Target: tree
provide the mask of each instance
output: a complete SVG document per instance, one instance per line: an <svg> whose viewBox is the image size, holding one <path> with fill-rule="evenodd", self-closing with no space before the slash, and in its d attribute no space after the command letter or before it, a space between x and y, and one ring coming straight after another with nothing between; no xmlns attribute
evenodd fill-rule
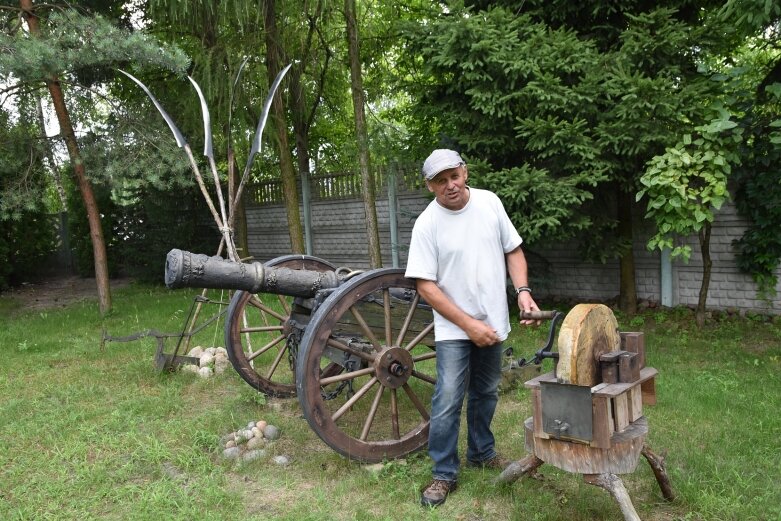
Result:
<svg viewBox="0 0 781 521"><path fill-rule="evenodd" d="M740 148L741 164L736 167L734 175L734 200L739 214L748 220L748 225L742 237L734 242L739 269L753 277L760 297L770 300L777 295L778 273L781 257L781 185L778 181L778 165L781 160L781 55L781 6L776 2L765 2L757 0L728 0L717 14L718 20L727 26L732 37L719 56L713 57L715 77L722 80L729 95L725 101L739 116L739 123L746 131Z"/></svg>
<svg viewBox="0 0 781 521"><path fill-rule="evenodd" d="M375 200L375 191L374 180L371 173L368 140L368 135L364 108L365 102L362 79L359 41L355 0L345 0L344 8L347 28L348 50L351 78L351 88L354 112L355 130L358 146L359 167L362 185L362 195L367 226L368 250L371 268L380 268L382 264Z"/></svg>
<svg viewBox="0 0 781 521"><path fill-rule="evenodd" d="M88 215L101 314L106 314L111 308L111 301L105 243L100 224L100 215L82 155L80 145L75 133L66 88L77 84L80 75L87 71L101 70L105 67L132 59L140 64L152 63L181 71L185 62L183 55L165 50L139 33L132 34L119 30L100 16L83 16L71 9L56 9L43 21L40 9L33 5L32 0L20 0L20 13L26 21L29 33L25 33L16 25L10 33L3 35L0 45L11 50L0 58L0 70L6 83L14 84L12 89L33 88L42 83L49 92L66 146L76 181ZM47 4L44 9L53 8Z"/></svg>
<svg viewBox="0 0 781 521"><path fill-rule="evenodd" d="M92 186L86 175L86 170L83 163L60 81L56 74L51 74L44 81L49 91L62 134L65 141L73 169L88 217L94 258L96 280L99 299L99 306L101 314L106 314L112 309L106 248L100 222L100 216ZM20 5L32 36L38 39L41 34L38 18L33 9L32 0L20 0Z"/></svg>
<svg viewBox="0 0 781 521"><path fill-rule="evenodd" d="M691 252L689 245L675 246L675 237L697 234L703 263L703 273L695 317L698 326L702 327L705 322L706 304L712 265L710 254L710 236L715 213L728 198L727 184L733 165L739 164L738 146L742 139L742 130L727 111L715 105L719 112L711 122L694 128L696 135L686 134L676 146L668 148L664 154L652 158L640 181L643 187L637 194L638 201L647 196L648 211L646 216L653 218L656 224L656 232L648 244L649 249L670 249L672 258L680 256L687 262Z"/></svg>
<svg viewBox="0 0 781 521"><path fill-rule="evenodd" d="M467 8L452 3L448 12L420 27L412 39L419 54L423 80L412 86L420 97L415 109L426 121L435 121L441 133L440 143L458 147L474 158L484 158L486 164L476 181L502 192L509 212L529 244L578 236L584 254L604 260L615 256L621 260L620 307L631 314L636 308L633 252L633 198L644 163L678 140L698 99L708 92L705 80L696 70L696 48L709 45L700 23L700 11L688 2L636 3L617 9L612 3L595 1L587 3L529 1L492 3L476 2Z"/></svg>

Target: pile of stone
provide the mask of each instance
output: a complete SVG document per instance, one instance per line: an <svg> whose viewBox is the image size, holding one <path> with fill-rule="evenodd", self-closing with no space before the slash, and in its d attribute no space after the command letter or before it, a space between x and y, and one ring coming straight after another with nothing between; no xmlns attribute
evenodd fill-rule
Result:
<svg viewBox="0 0 781 521"><path fill-rule="evenodd" d="M181 371L196 373L201 377L206 378L213 376L215 374L221 374L227 369L230 363L228 359L227 350L223 347L210 347L205 349L201 346L197 346L188 351L187 356L199 358L199 365L185 364L181 366Z"/></svg>
<svg viewBox="0 0 781 521"><path fill-rule="evenodd" d="M228 460L252 461L266 457L266 448L268 444L279 438L281 434L279 428L262 420L255 422L249 422L247 427L225 435L220 439L223 450L223 457ZM282 455L278 455L271 461L282 466L289 464L289 457Z"/></svg>

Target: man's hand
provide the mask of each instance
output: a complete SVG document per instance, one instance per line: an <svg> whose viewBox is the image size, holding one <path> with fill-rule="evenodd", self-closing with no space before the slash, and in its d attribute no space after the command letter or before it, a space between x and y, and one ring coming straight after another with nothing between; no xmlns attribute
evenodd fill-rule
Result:
<svg viewBox="0 0 781 521"><path fill-rule="evenodd" d="M533 299L530 292L523 291L518 294L518 304L521 311L540 311L537 305ZM524 325L538 325L542 322L539 320L521 320L520 323Z"/></svg>
<svg viewBox="0 0 781 521"><path fill-rule="evenodd" d="M470 340L476 345L481 348L488 347L497 344L500 340L495 330L486 323L476 319L470 319L468 326L465 330Z"/></svg>

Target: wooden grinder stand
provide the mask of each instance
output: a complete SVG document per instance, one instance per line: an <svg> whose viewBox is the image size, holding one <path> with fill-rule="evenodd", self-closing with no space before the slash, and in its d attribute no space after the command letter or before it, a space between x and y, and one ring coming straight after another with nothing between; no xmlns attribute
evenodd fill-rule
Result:
<svg viewBox="0 0 781 521"><path fill-rule="evenodd" d="M595 335L582 333L589 327L587 315L595 311L591 305L578 305L565 319L559 339L559 358L557 372L560 368L565 375L548 372L524 383L531 391L533 415L524 422L526 457L509 465L498 478L498 482L508 483L535 472L544 462L568 472L582 474L587 483L606 489L614 497L627 521L640 521L619 474L633 473L641 454L648 460L666 500L671 501L674 497L662 458L651 451L645 443L649 425L643 414L643 406L656 404L655 383L656 369L644 366L644 339L642 333L618 333L617 328L612 330L619 338L610 339L612 323L605 326L608 338L601 332ZM569 345L561 338L573 332L575 340ZM591 320L605 317L603 308L591 316ZM596 385L582 384L599 380ZM594 370L583 371L591 364ZM614 325L616 320L607 309ZM571 385L561 380L577 382ZM573 325L573 313L577 323Z"/></svg>

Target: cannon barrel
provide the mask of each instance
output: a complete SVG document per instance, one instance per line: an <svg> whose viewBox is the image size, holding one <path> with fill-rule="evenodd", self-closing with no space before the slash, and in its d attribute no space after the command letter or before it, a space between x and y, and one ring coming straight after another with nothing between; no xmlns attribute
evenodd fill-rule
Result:
<svg viewBox="0 0 781 521"><path fill-rule="evenodd" d="M254 293L264 292L297 297L312 298L320 289L329 289L338 287L340 283L339 278L334 272L326 271L295 270L287 268L266 266L261 263L240 263L227 260L220 257L193 253L173 248L167 255L165 271L165 285L172 289L186 287L242 290Z"/></svg>

